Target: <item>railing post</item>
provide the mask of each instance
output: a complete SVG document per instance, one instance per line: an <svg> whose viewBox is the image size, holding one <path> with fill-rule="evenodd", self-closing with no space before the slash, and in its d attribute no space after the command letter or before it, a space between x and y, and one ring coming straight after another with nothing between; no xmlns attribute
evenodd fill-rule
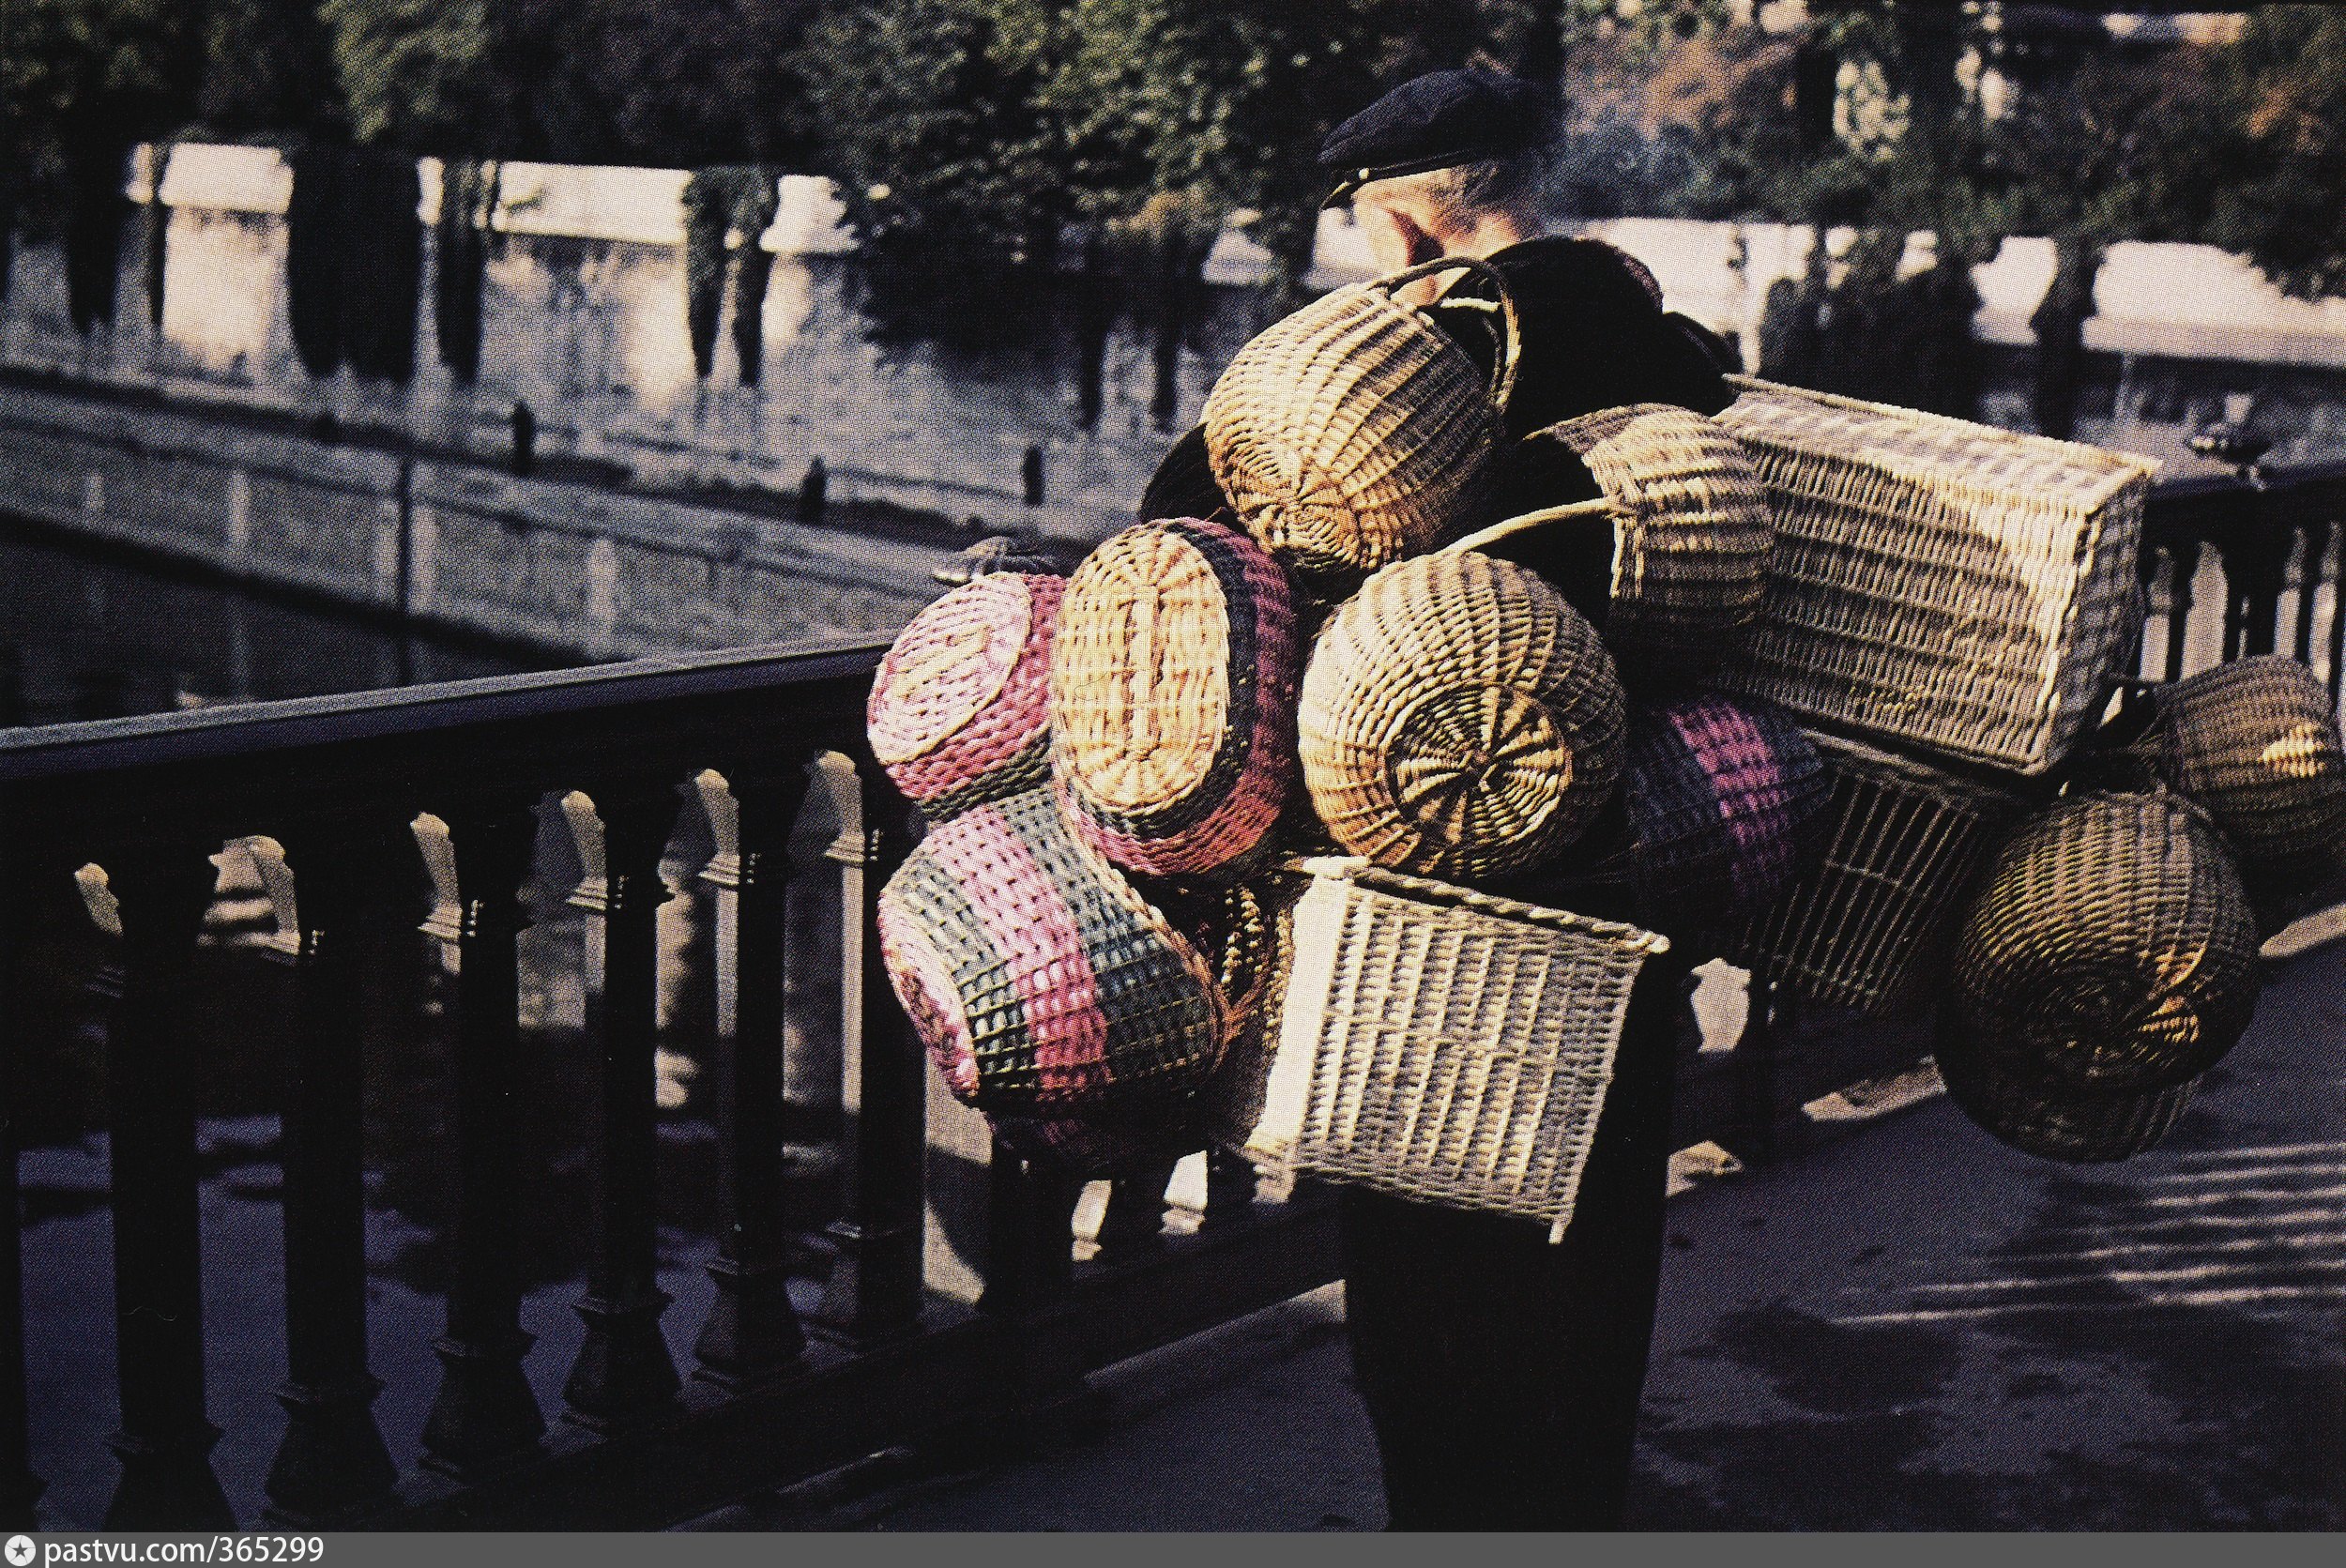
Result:
<svg viewBox="0 0 2346 1568"><path fill-rule="evenodd" d="M1173 1162L1133 1176L1114 1179L1096 1238L1099 1262L1113 1263L1154 1256L1165 1250L1164 1228L1167 1205L1165 1194L1173 1173Z"/></svg>
<svg viewBox="0 0 2346 1568"><path fill-rule="evenodd" d="M25 866L0 844L0 1530L22 1531L36 1528L35 1506L44 1488L30 1468L18 1179L19 1134L14 1111L16 1104L14 1021L23 1015L17 1002L18 944L22 936L21 912L25 903Z"/></svg>
<svg viewBox="0 0 2346 1568"><path fill-rule="evenodd" d="M2189 616L2194 604L2194 586L2201 556L2201 545L2196 540L2177 539L2170 547L2172 586L2167 612L2167 630L2163 677L2170 683L2183 678Z"/></svg>
<svg viewBox="0 0 2346 1568"><path fill-rule="evenodd" d="M860 1347L909 1334L918 1326L922 1286L922 1187L925 1152L925 1060L888 981L876 937L877 893L908 851L906 806L869 757L862 756L856 767L861 824L831 849L843 864L845 1028L853 1048L845 1215L827 1228L835 1257L822 1307L810 1327L828 1339Z"/></svg>
<svg viewBox="0 0 2346 1568"><path fill-rule="evenodd" d="M105 1530L216 1528L234 1522L208 1459L221 1432L206 1416L200 1233L192 1065L179 1023L198 936L217 879L208 845L185 839L151 845L108 847L101 861L121 914L123 980L110 1031L108 1075L117 1355L122 1422L112 1441L123 1471L104 1518Z"/></svg>
<svg viewBox="0 0 2346 1568"><path fill-rule="evenodd" d="M587 1332L564 1391L572 1422L602 1431L658 1414L672 1404L680 1382L660 1324L669 1299L656 1282L656 1154L657 914L672 895L658 870L680 804L672 784L604 786L592 794L603 829L604 876L600 890L574 900L599 908L603 926L602 974L588 989L588 1031L600 1059L601 1141L594 1189L594 1230L586 1293L576 1305Z"/></svg>
<svg viewBox="0 0 2346 1568"><path fill-rule="evenodd" d="M705 778L701 785L718 838L717 854L702 875L718 889L719 1040L715 1064L720 1125L719 1256L708 1269L718 1292L695 1347L699 1378L731 1391L749 1387L798 1363L805 1335L787 1294L789 1238L783 1221L785 993L788 985L786 912L791 877L788 840L811 783L803 763L768 783L734 780L728 787Z"/></svg>
<svg viewBox="0 0 2346 1568"><path fill-rule="evenodd" d="M428 1466L468 1481L536 1453L545 1423L520 1365L533 1338L519 1328L520 1279L516 1204L518 1015L517 943L524 922L518 893L530 866L537 823L528 799L510 796L446 814L461 891L456 1058L457 1200L454 1274L448 1296L447 1332L434 1347L444 1366L443 1381L422 1434Z"/></svg>
<svg viewBox="0 0 2346 1568"><path fill-rule="evenodd" d="M1073 1284L1073 1216L1085 1184L1079 1180L1045 1172L1024 1161L997 1137L992 1148L987 1264L980 1308L1002 1323L1005 1333L1003 1375L1006 1410L1015 1435L1029 1435L1039 1421L1079 1403L1087 1392L1082 1369L1065 1334L1052 1334L1044 1316L1069 1297Z"/></svg>
<svg viewBox="0 0 2346 1568"><path fill-rule="evenodd" d="M297 913L297 1002L282 1123L288 1378L277 1393L290 1421L267 1481L270 1517L289 1524L318 1525L343 1519L388 1495L397 1476L372 1411L382 1385L368 1368L362 1134L363 980L368 955L375 953L396 888L394 857L405 833L395 818L309 824L287 836Z"/></svg>
<svg viewBox="0 0 2346 1568"><path fill-rule="evenodd" d="M2297 615L2293 651L2298 662L2312 666L2314 652L2314 618L2327 566L2334 524L2329 519L2316 516L2307 519L2299 525L2303 541L2302 565L2297 586Z"/></svg>

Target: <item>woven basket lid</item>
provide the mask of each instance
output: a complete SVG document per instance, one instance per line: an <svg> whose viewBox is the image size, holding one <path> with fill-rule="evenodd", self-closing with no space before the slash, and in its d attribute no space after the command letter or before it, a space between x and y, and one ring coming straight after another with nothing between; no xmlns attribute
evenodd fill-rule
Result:
<svg viewBox="0 0 2346 1568"><path fill-rule="evenodd" d="M1204 408L1205 438L1213 478L1254 536L1307 583L1347 586L1383 565L1436 545L1479 505L1485 489L1519 343L1511 298L1495 270L1476 260L1447 258L1389 277L1333 291L1264 330L1241 349L1212 388ZM1421 278L1463 270L1488 277L1498 288L1505 340L1493 385L1444 328L1394 297L1397 289Z"/></svg>
<svg viewBox="0 0 2346 1568"><path fill-rule="evenodd" d="M2260 988L2258 935L2237 871L2202 814L2176 796L2095 793L2064 799L2024 824L2000 852L1963 918L1952 958L1953 1002L1958 1017L2008 1073L2073 1086L2140 1091L2180 1084L2206 1070L2236 1043L2253 1014Z"/></svg>
<svg viewBox="0 0 2346 1568"><path fill-rule="evenodd" d="M1049 654L1065 580L1044 574L1002 572L977 576L926 606L901 632L877 670L867 704L867 734L875 756L904 795L921 804L931 821L942 820L974 804L1036 787L1047 778Z"/></svg>
<svg viewBox="0 0 2346 1568"><path fill-rule="evenodd" d="M1470 879L1536 864L1574 842L1607 799L1622 770L1624 701L1611 660L1587 621L1534 573L1510 563L1470 553L1418 557L1385 568L1335 612L1321 633L1302 682L1298 743L1313 806L1339 845L1383 866L1439 877Z"/></svg>
<svg viewBox="0 0 2346 1568"><path fill-rule="evenodd" d="M1708 925L1741 921L1776 900L1819 851L1832 784L1821 755L1790 718L1764 702L1702 693L1629 709L1623 796L1629 829L1631 875L1642 906L1656 921L1673 917Z"/></svg>
<svg viewBox="0 0 2346 1568"><path fill-rule="evenodd" d="M1097 548L1070 580L1052 657L1050 686L1053 770L1071 816L1089 841L1127 869L1165 875L1215 873L1256 853L1281 812L1294 769L1292 730L1298 655L1292 601L1283 572L1257 543L1229 527L1196 519L1174 519L1128 527Z"/></svg>
<svg viewBox="0 0 2346 1568"><path fill-rule="evenodd" d="M2156 718L2145 740L2166 780L2204 809L2241 854L2255 892L2260 882L2334 872L2346 844L2346 763L2335 705L2322 681L2304 664L2288 657L2258 656L2221 664L2174 684L2155 695Z"/></svg>
<svg viewBox="0 0 2346 1568"><path fill-rule="evenodd" d="M1063 821L1049 790L1041 789L973 808L935 829L889 880L876 914L882 957L896 994L955 1095L992 1114L1057 1114L1092 1106L1161 1102L1195 1092L1221 1060L1229 1034L1228 1009L1203 956Z"/></svg>
<svg viewBox="0 0 2346 1568"><path fill-rule="evenodd" d="M1936 1061L1950 1098L1971 1120L2003 1143L2028 1154L2066 1163L2112 1162L2143 1152L2162 1140L2187 1109L2197 1080L2139 1092L2096 1090L2049 1085L2005 1071L1951 1019L1942 1021Z"/></svg>

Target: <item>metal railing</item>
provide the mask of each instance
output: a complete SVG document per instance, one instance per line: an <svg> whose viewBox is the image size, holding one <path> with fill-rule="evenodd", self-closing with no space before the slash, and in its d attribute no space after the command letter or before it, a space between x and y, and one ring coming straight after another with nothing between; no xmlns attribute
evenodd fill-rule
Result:
<svg viewBox="0 0 2346 1568"><path fill-rule="evenodd" d="M1324 1283L1337 1272L1329 1208L1307 1189L1291 1204L1256 1202L1245 1168L1215 1161L1198 1223L1169 1227L1163 1179L1117 1184L1093 1256L1079 1263L1071 1221L1080 1191L1006 1156L940 1161L932 1076L879 968L874 899L908 845L909 817L865 749L861 718L879 646L746 650L346 696L0 733L0 1529L32 1524L42 1489L30 1444L18 1183L26 1013L15 1006L45 889L80 882L115 936L98 967L119 1423L113 1499L95 1526L179 1528L237 1523L212 1467L195 1056L185 1047L223 843L260 843L271 859L291 990L252 1051L282 1054L273 1102L282 1199L282 1434L265 1488L270 1521L402 1525L656 1525L925 1436L1006 1430L1079 1397L1086 1372ZM361 1061L396 951L443 948L448 1071L428 1091L450 1128L452 1195L435 1392L403 1474L378 1424L369 1328L368 1113ZM2167 487L2155 502L2146 669L2160 675L2268 647L2307 654L2338 688L2346 473ZM519 956L541 824L557 796L578 835L588 1099L584 1333L551 1425L526 1372L519 1108L532 1103ZM698 875L718 916L702 933L724 1000L710 1014L715 1291L678 1367L659 1278L660 910L680 814L699 809L714 850ZM1913 1063L1927 1032L1902 1024L1808 1033L1785 1029L1760 996L1744 1043L1683 1075L1679 1144L1713 1136L1752 1158L1783 1151L1801 1104L1851 1078ZM785 1134L791 966L835 961L842 1002L835 1032L800 1046L833 1058L841 1179L815 1224L793 1218ZM940 1205L973 1215L983 1288L970 1299L939 1288L925 1246ZM836 941L804 951L788 938L793 880L835 876ZM792 827L830 779L842 829L816 873L790 859ZM2226 594L2220 629L2192 608L2203 560L2219 563ZM418 817L439 824L440 896L428 917Z"/></svg>

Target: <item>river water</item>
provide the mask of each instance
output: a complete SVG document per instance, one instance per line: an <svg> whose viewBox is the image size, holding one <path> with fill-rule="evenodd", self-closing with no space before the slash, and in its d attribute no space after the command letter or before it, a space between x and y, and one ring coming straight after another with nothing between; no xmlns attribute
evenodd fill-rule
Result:
<svg viewBox="0 0 2346 1568"><path fill-rule="evenodd" d="M84 556L24 535L0 533L0 723L41 723L513 672L561 661L452 641ZM30 921L6 1022L18 1069L12 1115L21 1142L35 1468L51 1484L45 1506L84 1528L98 1523L116 1472L103 1439L116 1423L103 1067L105 1003L93 985L112 944L88 920L74 885L24 889ZM214 1462L239 1517L252 1518L284 1418L272 1394L284 1376L279 1120L293 972L266 943L274 917L232 851L201 956L185 1043L196 1061L210 1415L224 1430ZM371 1342L373 1368L388 1385L376 1409L395 1459L412 1464L438 1371L429 1343L441 1328L453 1205L452 960L438 940L419 934L392 942L363 1039ZM522 957L521 1226L531 1380L550 1419L583 1331L571 1306L584 1289L598 1084L584 1027L587 916L565 902L581 871L560 809L545 800ZM707 820L688 803L663 870L677 896L661 912L660 1245L670 1345L682 1368L712 1292L702 1267L713 1255L714 1122L706 1100L716 996L710 959L716 892L696 875L712 853ZM829 1167L836 1110L800 1109L795 1128L795 1217L811 1228L836 1210ZM836 980L815 964L793 1006L800 1038L836 1040ZM836 954L832 886L813 876L794 913L800 938ZM798 1099L836 1107L835 1063L795 1086ZM419 855L411 891L416 920L431 904Z"/></svg>

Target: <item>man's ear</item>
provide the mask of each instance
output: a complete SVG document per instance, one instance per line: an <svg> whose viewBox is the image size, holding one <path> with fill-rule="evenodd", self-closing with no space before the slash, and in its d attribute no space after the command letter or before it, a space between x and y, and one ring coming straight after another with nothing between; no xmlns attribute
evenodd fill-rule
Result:
<svg viewBox="0 0 2346 1568"><path fill-rule="evenodd" d="M1369 201L1356 204L1356 217L1369 237L1373 258L1381 270L1395 272L1443 254L1441 244L1409 213L1387 203Z"/></svg>

